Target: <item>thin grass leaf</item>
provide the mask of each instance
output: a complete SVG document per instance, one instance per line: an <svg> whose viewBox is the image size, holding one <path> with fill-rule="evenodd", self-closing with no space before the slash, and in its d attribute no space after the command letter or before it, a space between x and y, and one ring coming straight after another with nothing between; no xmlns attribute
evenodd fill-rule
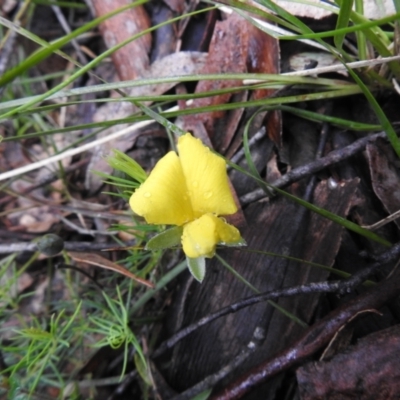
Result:
<svg viewBox="0 0 400 400"><path fill-rule="evenodd" d="M258 112L252 116L246 124L243 135L243 145L246 161L253 176L257 177L257 183L266 194L267 196L271 196L273 193L268 187L268 186L264 184L262 179L258 172L258 171L252 159L250 149L248 137L248 132L254 118L257 116ZM262 109L258 111L262 113Z"/></svg>
<svg viewBox="0 0 400 400"><path fill-rule="evenodd" d="M369 29L364 30L365 35L368 39L374 46L381 56L385 57L392 55L388 48L389 44L388 40L386 36L381 29L377 27L373 28ZM351 20L356 24L369 23L370 21L363 16L353 11L351 13ZM398 78L400 75L400 65L394 62L390 62L389 66ZM318 42L326 47L332 54L337 55L336 51L334 51L331 47L326 45L320 38L314 37ZM280 9L279 14L287 17L288 13L284 10ZM343 63L342 58L346 56L342 49L342 52L339 58ZM397 14L390 17L395 19L394 20L398 19L399 16ZM307 33L307 37L310 32L310 29L306 29L302 31ZM293 36L287 36L286 39L293 40ZM302 34L301 36L297 36L297 38L306 38ZM333 36L339 34L336 30ZM268 0L263 0L267 3L271 2Z"/></svg>
<svg viewBox="0 0 400 400"><path fill-rule="evenodd" d="M231 73L219 74L179 75L170 77L138 79L134 80L101 84L66 90L61 90L61 88L53 93L46 92L45 94L16 99L0 103L0 110L12 109L16 107L25 105L28 103L39 103L45 95L47 100L59 99L112 90L121 90L129 88L167 83L171 83L190 82L206 80L258 80L267 83L269 82L280 87L290 84L318 86L325 86L333 88L343 85L352 85L344 80L335 79L292 76L283 74ZM122 97L119 99L107 99L107 101L123 101L128 100L132 101L136 100L140 101L144 99L141 95L140 97ZM213 92L204 92L186 96L187 98L204 97L209 97ZM214 92L215 95L222 93L229 93L233 90L239 90L240 88L227 88L225 92L220 90ZM179 99L185 99L184 95L180 95L184 97L164 97L172 101ZM144 98L149 101L158 99L158 96L151 96ZM70 76L78 77L81 70ZM18 110L20 116L24 110Z"/></svg>
<svg viewBox="0 0 400 400"><path fill-rule="evenodd" d="M87 6L84 4L73 2L66 1L50 0L32 0L32 3L51 6L52 5L66 8L83 9L87 9Z"/></svg>
<svg viewBox="0 0 400 400"><path fill-rule="evenodd" d="M132 191L140 185L136 182L116 176L101 172L102 171L93 171L93 173L105 179L109 180L104 182L109 183L110 183L114 185L132 188Z"/></svg>
<svg viewBox="0 0 400 400"><path fill-rule="evenodd" d="M299 19L288 12L270 0L260 0L260 3L263 4L281 17L297 27L303 33L313 34L314 32L304 23ZM325 42L320 38L315 38L317 42L323 46L334 55L338 54L335 48L326 42ZM344 54L341 55L344 56Z"/></svg>
<svg viewBox="0 0 400 400"><path fill-rule="evenodd" d="M282 106L275 109L288 112L314 122L325 122L330 124L336 126L350 130L357 131L363 131L367 132L380 131L382 130L382 126L380 125L361 123L357 121L348 120L319 113L302 109L289 106Z"/></svg>
<svg viewBox="0 0 400 400"><path fill-rule="evenodd" d="M358 58L361 60L365 60L369 58L367 52L367 43L366 38L362 30L357 30L355 33L357 42ZM355 9L358 14L364 15L364 0L355 0Z"/></svg>
<svg viewBox="0 0 400 400"><path fill-rule="evenodd" d="M105 158L107 163L114 169L122 172L134 179L137 182L141 184L147 179L147 174L139 164L133 159L117 149L113 149L114 156L109 156Z"/></svg>
<svg viewBox="0 0 400 400"><path fill-rule="evenodd" d="M262 99L245 102L239 102L219 105L194 108L189 108L184 110L174 111L166 111L159 114L165 118L174 118L183 115L190 115L204 112L228 110L234 109L238 107L248 107L268 105L275 105L291 103L295 103L301 100L306 101L318 100L324 98L332 98L352 95L361 93L361 89L357 85L345 84L341 87L338 81L333 80L330 87L331 91L326 91L302 95L281 97L266 99ZM94 123L78 125L71 127L50 130L46 132L25 135L24 138L34 138L45 135L68 132L72 129L88 129L100 126L106 127L121 124L148 121L148 116L140 116L138 117L131 117L102 122L101 124ZM14 136L13 138L5 138L4 141L17 140Z"/></svg>
<svg viewBox="0 0 400 400"><path fill-rule="evenodd" d="M164 118L158 113L157 113L150 108L139 102L135 102L135 105L143 111L143 113L147 115L150 119L154 119L156 121L161 125L165 127L167 131L172 131L177 137L181 136L185 134L185 132L176 125L172 123L165 118Z"/></svg>
<svg viewBox="0 0 400 400"><path fill-rule="evenodd" d="M297 262L308 265L312 267L319 268L330 272L338 276L346 279L351 277L351 274L341 270L321 264L290 256L280 254L266 251L259 250L248 248L243 248L242 251L274 257L281 258ZM375 286L377 284L375 282L368 280L363 283L364 286L367 287Z"/></svg>
<svg viewBox="0 0 400 400"><path fill-rule="evenodd" d="M340 8L336 24L336 31L342 28L346 28L349 24L350 16L353 6L354 0L336 0L336 2L340 7ZM336 33L334 36L334 43L337 49L342 50L344 38L345 38L345 33Z"/></svg>
<svg viewBox="0 0 400 400"><path fill-rule="evenodd" d="M225 260L217 254L214 256L220 261L222 265L230 271L236 278L247 286L257 294L262 293L241 275ZM309 326L303 321L293 314L289 312L285 309L272 300L268 300L268 303L290 319L298 324L303 327Z"/></svg>
<svg viewBox="0 0 400 400"><path fill-rule="evenodd" d="M280 189L274 188L271 184L271 187L279 193L283 195L312 211L346 228L367 238L389 247L393 244L382 238L378 235L365 229L354 223L329 211L322 208L316 206L286 192Z"/></svg>
<svg viewBox="0 0 400 400"><path fill-rule="evenodd" d="M177 276L181 273L187 269L187 265L186 260L184 260L163 276L156 284L155 288L148 291L137 300L131 308L130 316L132 316L144 306L157 292L165 287L169 283Z"/></svg>
<svg viewBox="0 0 400 400"><path fill-rule="evenodd" d="M393 244L382 238L378 235L352 222L329 211L322 208L316 206L304 200L292 195L285 191L277 188L270 184L262 180L261 183L265 184L272 189L278 193L303 206L311 211L315 212L320 215L340 225L373 241L375 241L389 247ZM246 175L251 177L256 180L260 178L255 177L249 172L237 165L231 162L227 159L225 159L228 165L240 172Z"/></svg>
<svg viewBox="0 0 400 400"><path fill-rule="evenodd" d="M383 111L379 104L368 88L353 70L348 69L348 72L357 83L375 112L381 124L383 129L387 135L390 142L394 150L400 159L400 141L397 135L390 122Z"/></svg>
<svg viewBox="0 0 400 400"><path fill-rule="evenodd" d="M320 39L328 37L333 37L337 34L344 34L367 30L373 28L393 22L399 19L400 15L398 11L397 13L383 18L371 21L365 18L360 22L355 25L344 28L341 28L337 30L331 30L315 33L304 33L300 35L287 36L283 35L278 38L281 40L288 40L311 39Z"/></svg>
<svg viewBox="0 0 400 400"><path fill-rule="evenodd" d="M267 12L263 9L259 8L255 6L256 3L251 4L238 0L218 0L213 3L225 5L231 8L236 12L237 10L246 11L254 15L259 15L262 19L270 21L286 28L294 31L301 32L301 31L298 27L294 25L282 18L277 14Z"/></svg>
<svg viewBox="0 0 400 400"><path fill-rule="evenodd" d="M34 66L68 43L73 39L93 28L97 26L102 22L120 13L129 9L145 3L148 0L137 0L136 2L120 8L91 21L67 35L57 40L50 44L46 42L30 32L14 24L2 17L0 17L0 24L1 24L19 33L37 43L43 46L15 67L3 74L0 78L0 87L5 85L15 79L15 78Z"/></svg>
<svg viewBox="0 0 400 400"><path fill-rule="evenodd" d="M43 94L38 96L37 99L28 102L21 106L11 110L0 116L0 120L3 119L8 118L21 112L38 103L48 98L70 84L75 80L99 64L104 59L127 44L141 37L146 34L151 32L166 25L171 24L185 18L209 11L215 7L210 7L174 18L149 28L123 41L104 52L79 70L61 83ZM142 4L143 0L139 0L136 4Z"/></svg>
<svg viewBox="0 0 400 400"><path fill-rule="evenodd" d="M365 36L371 43L382 57L392 56L392 52L390 49L391 44L386 34L378 27L371 27L371 29L364 29L363 32ZM362 15L352 11L351 14L351 19L354 24L360 24L369 22L369 20ZM388 65L391 70L396 76L399 80L400 76L400 64L397 62L389 62ZM396 13L393 17L397 17L393 21L400 19L400 13Z"/></svg>

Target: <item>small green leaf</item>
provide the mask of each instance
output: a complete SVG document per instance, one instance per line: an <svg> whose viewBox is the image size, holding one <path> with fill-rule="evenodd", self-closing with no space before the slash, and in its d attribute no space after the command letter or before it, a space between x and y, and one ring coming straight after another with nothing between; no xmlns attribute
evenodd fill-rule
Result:
<svg viewBox="0 0 400 400"><path fill-rule="evenodd" d="M180 245L183 228L180 226L176 226L161 233L155 236L149 240L145 247L146 250L158 250L163 249L170 248L174 246Z"/></svg>
<svg viewBox="0 0 400 400"><path fill-rule="evenodd" d="M203 257L192 258L186 257L187 263L187 265L191 274L192 274L195 279L201 283L203 281L205 274L205 258Z"/></svg>

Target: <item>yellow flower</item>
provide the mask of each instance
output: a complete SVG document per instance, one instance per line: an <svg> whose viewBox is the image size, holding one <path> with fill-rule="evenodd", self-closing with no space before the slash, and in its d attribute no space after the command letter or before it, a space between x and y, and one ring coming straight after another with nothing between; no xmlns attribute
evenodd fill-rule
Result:
<svg viewBox="0 0 400 400"><path fill-rule="evenodd" d="M242 239L238 230L217 216L233 214L238 210L229 187L225 161L220 157L214 154L198 139L187 133L179 138L177 146L179 155L172 151L166 154L157 164L146 180L134 193L130 199L130 206L135 213L145 218L147 223L183 226L183 232L181 240L184 251L188 258L211 257L215 254L215 248L218 243L227 244L239 243Z"/></svg>

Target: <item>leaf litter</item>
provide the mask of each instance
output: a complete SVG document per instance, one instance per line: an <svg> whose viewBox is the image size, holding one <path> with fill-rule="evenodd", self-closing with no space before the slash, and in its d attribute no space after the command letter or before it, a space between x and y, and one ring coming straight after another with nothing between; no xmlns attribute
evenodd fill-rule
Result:
<svg viewBox="0 0 400 400"><path fill-rule="evenodd" d="M12 201L7 200L1 219L3 240L12 243L27 234L57 232L66 241L104 243L104 248L111 247L106 235L95 234L112 228L113 218L96 218L93 213L124 213L128 206L121 198L108 196L109 189L92 171L111 172L103 158L113 148L141 157L149 169L167 151L169 144L164 129L152 124L125 137L95 148L85 155L90 161L82 166L80 156L69 157L54 169L45 168L13 181L1 196L16 196ZM176 345L165 358L155 359L145 381L153 383L154 395L165 399L189 390L207 379L222 388L264 360L287 348L311 325L335 307L335 299L319 294L278 300L276 304L261 304L220 319L198 330ZM242 227L250 251L232 249L218 252L227 263L260 292L327 280L331 271L306 264L311 262L353 273L356 266L366 265L360 251L368 252L369 257L384 250L382 246L348 233L342 227L279 196L266 197L243 207L234 223ZM206 73L259 73L274 74L287 71L289 55L304 54L297 68L307 68L308 58L300 47L291 48L266 35L236 13L228 17L224 13L214 10L173 26L166 51L161 40L151 43L150 33L122 48L112 56L113 63L98 71L108 81L191 75ZM249 148L257 172L274 180L297 168L310 163L334 149L344 149L360 137L360 133L331 128L325 141L320 142L325 125L283 112L254 108L220 109L178 118L175 122L201 139L207 145L230 158L242 147L243 132L248 132L250 138L264 129L266 133ZM383 139L367 143L366 150L314 174L316 181L311 183L306 177L286 188L290 193L366 226L397 210L398 163L392 150ZM157 314L149 323L142 325L132 316L132 329L141 336L149 358L154 347L152 333L159 332L157 343L213 311L252 295L252 290L223 268L216 258L206 265L208 273L201 286L184 274L170 284L166 293L154 295L154 302L142 310L142 317ZM19 328L39 317L49 316L60 304L67 305L77 296L84 299L92 293L91 280L83 274L53 269L62 257L48 258L41 256L13 284L11 292L15 298L27 290L35 294L19 310L26 319L24 324L15 316L5 320L5 326ZM74 143L79 137L91 135L92 130L73 130L74 124L105 121L130 117L139 111L131 101L96 104L79 104L66 107L65 115L50 122L63 127L66 120L73 133L52 136L52 140L24 140L0 143L2 172L30 163L35 158L45 158ZM142 270L132 271L116 263L120 256L116 253L97 255L88 248L85 252L68 252L92 278L100 280L111 297L116 285L123 285L121 278L107 271L98 271L84 264L94 264L137 278L137 273L145 272L141 282L151 286L177 263L177 258L168 252L161 258L151 255L139 262ZM102 42L97 39L95 47L87 38L84 46L92 46L95 52L111 46L150 26L152 22L184 8L183 3L170 1L165 4L172 9L167 12L140 5L99 26ZM299 107L317 114L376 124L371 108L359 95L349 99L320 99L314 102L296 102ZM194 86L177 82L136 87L124 91L126 95L136 97L174 93L199 93L242 86L242 79L202 80ZM276 88L261 87L194 100L191 106L179 100L180 108L214 106L274 97L283 94ZM72 381L79 383L88 372L102 379L118 374L122 353L109 351L106 356L111 368L101 367L98 362L90 363L88 350L84 348L84 357L77 363L68 360L65 370L74 371ZM230 366L251 341L258 328L265 332L255 352L234 368ZM254 190L255 184L236 172L230 172L232 186L240 196ZM282 375L271 379L268 389L252 388L266 399L276 398L280 386L291 377ZM143 249L145 228L127 228L125 234L140 234L128 257L133 261ZM140 395L142 389L136 376L125 375L132 386L116 385L128 398ZM298 372L300 392L305 387L324 385L328 381L312 375L306 379ZM378 232L388 240L396 241L398 227L393 223ZM374 321L378 330L386 328L389 322L397 323L396 313L385 312L386 318ZM53 183L40 186L28 195L17 196L50 175L54 176ZM97 398L115 395L114 386L98 386ZM301 96L305 90L294 85L285 88L283 96ZM102 2L94 1L94 8L98 17L109 11ZM6 122L0 126L5 138L17 129ZM107 128L99 134L106 137L129 124ZM61 389L52 386L42 388L45 394L61 395ZM15 263L23 265L30 253L20 253ZM146 293L143 288L135 288L134 300ZM102 94L112 99L122 98L120 92ZM217 375L223 366L231 372L229 376ZM246 156L238 160L239 167L247 168ZM252 253L253 250L269 252L280 257ZM296 318L292 320L282 313L282 307ZM389 263L381 273L390 273L393 264ZM61 170L79 165L65 176ZM10 334L2 333L2 340L11 340ZM364 371L353 365L356 376ZM81 341L86 343L91 340L85 335ZM1 11L9 18L9 8ZM42 33L50 28L43 23ZM62 207L70 207L72 211L62 211ZM5 275L5 282L13 277ZM60 170L59 178L53 173Z"/></svg>

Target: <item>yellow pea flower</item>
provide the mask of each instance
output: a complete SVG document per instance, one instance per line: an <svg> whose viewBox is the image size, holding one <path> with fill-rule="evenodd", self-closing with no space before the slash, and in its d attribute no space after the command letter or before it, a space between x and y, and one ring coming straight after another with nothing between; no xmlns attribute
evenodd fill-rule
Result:
<svg viewBox="0 0 400 400"><path fill-rule="evenodd" d="M238 230L217 216L233 214L238 210L229 187L225 161L220 157L216 155L198 139L187 133L179 138L177 144L179 155L172 151L166 154L156 165L149 176L133 194L130 199L130 206L135 213L145 218L146 222L152 224L161 224L183 226L183 233L181 239L183 250L187 257L191 258L206 257L212 257L215 252L215 248L218 243L227 244L241 243L242 239Z"/></svg>

